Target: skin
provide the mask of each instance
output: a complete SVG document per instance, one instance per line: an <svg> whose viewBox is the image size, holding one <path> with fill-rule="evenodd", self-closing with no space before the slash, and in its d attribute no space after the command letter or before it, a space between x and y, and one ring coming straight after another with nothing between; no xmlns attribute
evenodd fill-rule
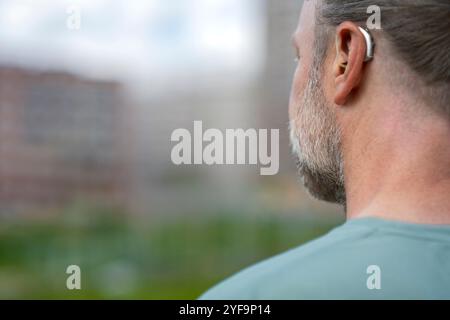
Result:
<svg viewBox="0 0 450 320"><path fill-rule="evenodd" d="M344 22L335 29L334 39L330 43L323 66L321 83L327 103L327 108L331 108L341 132L341 147L344 163L344 169L347 218L374 217L413 223L432 224L450 224L450 120L445 116L437 112L413 91L396 78L396 74L406 74L405 78L420 81L403 62L395 56L381 33L374 34L376 44L375 59L369 62L364 62L366 46L365 41L356 24L349 22ZM308 80L308 74L313 61L315 14L316 0L304 1L298 27L293 36L294 45L300 56L293 81L289 109L289 118L294 121L299 110L300 97Z"/></svg>

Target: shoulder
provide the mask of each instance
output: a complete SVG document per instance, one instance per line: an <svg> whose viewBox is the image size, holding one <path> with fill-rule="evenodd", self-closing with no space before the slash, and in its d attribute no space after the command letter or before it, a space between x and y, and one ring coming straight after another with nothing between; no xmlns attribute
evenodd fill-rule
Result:
<svg viewBox="0 0 450 320"><path fill-rule="evenodd" d="M261 262L242 271L220 283L202 295L199 299L250 299L266 300L277 299L443 299L450 299L450 277L448 273L450 262L450 226L436 226L418 225L373 219L357 219L346 223L321 238ZM373 290L373 283L368 281L376 281L379 290Z"/></svg>
<svg viewBox="0 0 450 320"><path fill-rule="evenodd" d="M296 299L323 298L325 293L328 297L333 295L333 291L338 291L339 286L343 285L343 273L353 272L349 266L350 261L354 268L358 270L364 280L366 275L365 259L360 260L348 261L355 256L361 257L364 251L356 245L362 239L370 237L373 230L367 229L359 229L348 232L342 227L338 227L323 237L301 246L295 248L249 267L225 280L214 287L199 298L208 300L237 299Z"/></svg>

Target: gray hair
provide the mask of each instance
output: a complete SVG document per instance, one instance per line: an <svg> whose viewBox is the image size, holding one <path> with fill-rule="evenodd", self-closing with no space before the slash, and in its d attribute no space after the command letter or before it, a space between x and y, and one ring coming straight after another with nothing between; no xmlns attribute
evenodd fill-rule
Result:
<svg viewBox="0 0 450 320"><path fill-rule="evenodd" d="M322 0L317 12L318 30L318 40L322 39L322 43L316 43L320 46L327 42L323 37L328 31L320 25L324 24L329 27L335 27L345 21L351 21L363 25L368 20L367 8L372 5L380 6L382 17L381 25L382 29L380 34L387 39L396 56L409 67L420 81L420 88L423 93L424 98L436 105L439 111L444 111L446 115L450 116L450 0Z"/></svg>

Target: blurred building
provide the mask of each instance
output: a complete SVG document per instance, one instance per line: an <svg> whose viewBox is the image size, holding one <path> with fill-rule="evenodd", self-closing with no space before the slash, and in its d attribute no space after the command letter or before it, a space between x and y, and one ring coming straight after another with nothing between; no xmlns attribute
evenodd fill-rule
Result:
<svg viewBox="0 0 450 320"><path fill-rule="evenodd" d="M291 157L290 144L288 130L288 111L289 99L292 79L296 66L295 61L295 53L291 39L292 35L296 29L303 1L291 0L281 2L274 0L267 0L265 8L266 22L266 62L263 74L261 78L260 98L261 104L260 111L262 124L261 127L280 128L280 173L288 174L294 170L295 164Z"/></svg>
<svg viewBox="0 0 450 320"><path fill-rule="evenodd" d="M186 74L180 73L173 76L161 74L147 82L137 95L143 98L136 103L135 121L137 150L134 174L133 202L137 207L162 209L172 212L179 210L196 212L202 206L216 207L225 206L231 203L249 203L253 191L264 181L283 180L286 176L290 178L295 170L295 163L291 156L288 131L288 104L292 75L295 70L294 53L291 43L291 37L297 25L302 1L289 0L282 3L275 0L268 0L263 2L253 2L253 10L257 13L252 23L252 31L247 41L258 39L255 43L253 57L254 61L264 61L255 68L248 68L242 63L237 69L221 70L209 69L200 65ZM222 130L235 128L280 129L280 173L274 177L261 177L257 166L244 165L224 166L174 166L170 160L170 153L174 143L170 143L170 136L174 129L185 128L192 132L193 120L202 120L204 129L215 128Z"/></svg>
<svg viewBox="0 0 450 320"><path fill-rule="evenodd" d="M109 204L121 204L125 196L127 164L126 139L126 118L120 84L113 82L90 80L66 73L32 71L28 69L0 66L0 215L26 208L31 208L35 211L45 208L62 206L80 197L87 199L107 199Z"/></svg>
<svg viewBox="0 0 450 320"><path fill-rule="evenodd" d="M153 214L206 212L226 207L266 207L269 201L278 209L281 203L293 207L300 203L309 203L299 190L294 177L295 165L290 155L288 126L288 104L292 75L295 69L291 36L296 27L302 1L290 0L281 2L274 0L242 2L224 0L191 7L189 0L174 6L161 2L158 10L136 18L141 22L124 34L142 44L140 59L129 59L106 35L113 31L105 27L105 37L87 24L77 36L86 37L86 43L104 42L114 59L110 60L95 54L94 46L81 49L76 64L61 62L55 52L25 54L23 59L0 56L4 64L32 65L66 72L39 72L24 68L0 67L0 214L14 208L27 207L27 213L41 208L64 205L76 199L98 199L105 204L125 204L129 211ZM192 132L195 120L202 120L204 129L215 128L221 130L241 128L280 129L280 160L279 175L260 177L258 165L174 165L170 157L173 146L171 135L175 129L184 128ZM123 86L115 82L86 79L85 75L119 79ZM78 42L65 34L67 48ZM126 13L113 19L129 21ZM126 64L114 63L121 57L127 58ZM159 64L145 64L146 58L153 59ZM139 34L138 30L151 30L150 34ZM63 44L57 44L63 52L68 51ZM69 74L67 69L84 76ZM122 30L119 22L116 31Z"/></svg>

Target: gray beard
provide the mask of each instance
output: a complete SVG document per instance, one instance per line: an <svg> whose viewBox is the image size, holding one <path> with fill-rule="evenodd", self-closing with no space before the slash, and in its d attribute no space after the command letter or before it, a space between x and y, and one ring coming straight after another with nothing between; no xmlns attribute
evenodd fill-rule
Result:
<svg viewBox="0 0 450 320"><path fill-rule="evenodd" d="M341 151L341 135L334 116L324 97L324 93L320 85L319 67L313 67L306 88L303 94L301 104L298 109L297 117L290 122L290 133L292 150L297 159L297 163L298 171L304 185L311 195L317 199L329 202L342 204L345 206L346 200L343 169L343 159Z"/></svg>

